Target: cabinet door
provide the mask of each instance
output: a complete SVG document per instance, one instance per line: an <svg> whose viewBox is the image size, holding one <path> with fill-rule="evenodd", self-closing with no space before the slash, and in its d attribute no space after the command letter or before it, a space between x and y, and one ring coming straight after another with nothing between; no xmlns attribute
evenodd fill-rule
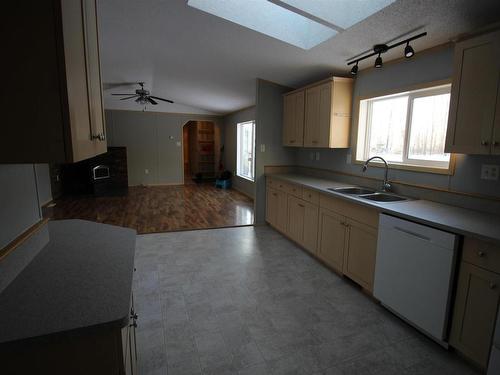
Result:
<svg viewBox="0 0 500 375"><path fill-rule="evenodd" d="M295 102L294 103L294 136L295 141L294 145L299 146L303 146L304 140L304 123L305 101L305 95L304 91L300 91L295 94L294 95Z"/></svg>
<svg viewBox="0 0 500 375"><path fill-rule="evenodd" d="M500 77L498 62L497 46L500 35L500 31L473 38L459 43L455 46L454 71L446 145L446 151L451 152L471 154L489 154L491 150L491 140L495 114L495 108L497 104L497 95Z"/></svg>
<svg viewBox="0 0 500 375"><path fill-rule="evenodd" d="M497 94L497 99L495 113L494 127L492 137L492 145L491 152L496 155L500 155L500 82L499 82ZM498 62L498 70L500 73L500 43L499 41L498 52L498 56L497 60Z"/></svg>
<svg viewBox="0 0 500 375"><path fill-rule="evenodd" d="M331 119L332 107L332 88L333 82L329 82L319 86L319 111L318 134L318 141L317 143L318 147L323 147L325 148L330 147L330 134L332 123Z"/></svg>
<svg viewBox="0 0 500 375"><path fill-rule="evenodd" d="M462 262L459 275L450 339L450 344L485 369L487 365L500 297L500 275L475 266L466 262Z"/></svg>
<svg viewBox="0 0 500 375"><path fill-rule="evenodd" d="M305 103L304 102L304 91L300 91L295 93L284 96L284 111L283 134L283 144L286 146L293 146L298 147L303 146L304 118Z"/></svg>
<svg viewBox="0 0 500 375"><path fill-rule="evenodd" d="M318 232L319 212L319 208L315 205L310 203L304 202L305 208L304 218L303 239L302 245L303 245L305 249L312 253L317 253Z"/></svg>
<svg viewBox="0 0 500 375"><path fill-rule="evenodd" d="M105 128L103 107L101 75L99 47L99 39L96 0L83 0L84 15L85 46L87 69L87 82L89 105L89 109L91 133L94 141L94 155L106 152L107 148L105 137Z"/></svg>
<svg viewBox="0 0 500 375"><path fill-rule="evenodd" d="M338 272L342 272L344 259L344 251L346 239L346 230L345 221L343 217L331 211L324 209L320 209L319 217L318 244L317 254L319 258Z"/></svg>
<svg viewBox="0 0 500 375"><path fill-rule="evenodd" d="M295 141L294 136L295 136L294 131L294 123L295 99L293 94L284 96L283 101L283 146L294 146Z"/></svg>
<svg viewBox="0 0 500 375"><path fill-rule="evenodd" d="M283 191L277 191L277 205L276 224L276 228L285 234L287 231L288 206L287 193Z"/></svg>
<svg viewBox="0 0 500 375"><path fill-rule="evenodd" d="M279 202L278 191L272 188L267 187L266 198L266 221L271 225L277 228L278 200Z"/></svg>
<svg viewBox="0 0 500 375"><path fill-rule="evenodd" d="M286 233L291 239L300 244L304 243L303 242L304 218L305 218L305 202L293 196L288 195L288 220L287 229Z"/></svg>
<svg viewBox="0 0 500 375"><path fill-rule="evenodd" d="M304 146L309 147L319 147L319 131L320 109L320 86L317 86L306 89L305 98L305 113L304 136Z"/></svg>
<svg viewBox="0 0 500 375"><path fill-rule="evenodd" d="M369 291L373 291L373 284L376 258L377 236L377 229L357 222L352 220L348 220L346 248L344 252L344 256L343 273L348 276Z"/></svg>
<svg viewBox="0 0 500 375"><path fill-rule="evenodd" d="M71 145L72 153L70 157L71 161L78 161L94 156L95 141L92 138L93 133L91 128L90 115L89 91L87 77L87 65L85 39L85 31L83 6L81 0L77 1L61 1L62 19L64 43L64 55L66 79L68 104L68 109L70 132L69 136Z"/></svg>

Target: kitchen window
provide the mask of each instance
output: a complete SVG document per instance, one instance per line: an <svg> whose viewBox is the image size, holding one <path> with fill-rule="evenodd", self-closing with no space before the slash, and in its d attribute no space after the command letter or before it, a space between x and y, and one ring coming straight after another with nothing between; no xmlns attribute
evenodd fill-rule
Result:
<svg viewBox="0 0 500 375"><path fill-rule="evenodd" d="M255 121L247 121L249 122L237 123L237 176L253 181L254 181L254 163L255 141Z"/></svg>
<svg viewBox="0 0 500 375"><path fill-rule="evenodd" d="M450 84L365 99L359 101L359 117L356 156L356 161L364 161L373 156L377 155L382 157L393 166L410 169L449 172L451 155L444 152L450 97Z"/></svg>

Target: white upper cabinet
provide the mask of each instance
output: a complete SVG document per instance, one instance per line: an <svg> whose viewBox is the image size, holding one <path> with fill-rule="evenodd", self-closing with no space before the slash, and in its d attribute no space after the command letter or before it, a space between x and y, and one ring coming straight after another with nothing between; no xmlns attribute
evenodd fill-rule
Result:
<svg viewBox="0 0 500 375"><path fill-rule="evenodd" d="M500 31L496 31L459 42L455 45L454 69L446 145L446 152L470 154L500 154Z"/></svg>
<svg viewBox="0 0 500 375"><path fill-rule="evenodd" d="M76 162L106 152L107 148L102 98L102 87L99 50L99 39L96 0L33 1L28 8L24 4L17 2L9 3L9 14L4 25L6 46L4 51L8 52L11 68L5 79L7 87L13 90L9 101L2 101L5 125L4 136L0 138L0 163Z"/></svg>

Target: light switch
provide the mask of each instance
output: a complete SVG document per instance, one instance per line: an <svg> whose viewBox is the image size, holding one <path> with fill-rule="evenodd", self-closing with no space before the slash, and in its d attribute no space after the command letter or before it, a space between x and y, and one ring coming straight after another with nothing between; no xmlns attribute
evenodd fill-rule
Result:
<svg viewBox="0 0 500 375"><path fill-rule="evenodd" d="M176 144L178 147L181 147L181 142L179 141L177 141Z"/></svg>
<svg viewBox="0 0 500 375"><path fill-rule="evenodd" d="M260 152L264 153L266 151L266 147L265 144L261 144L260 147Z"/></svg>
<svg viewBox="0 0 500 375"><path fill-rule="evenodd" d="M500 167L499 165L482 165L481 170L481 179L486 180L491 180L496 181L499 179Z"/></svg>
<svg viewBox="0 0 500 375"><path fill-rule="evenodd" d="M149 174L149 169L145 169L145 173L146 175Z"/></svg>

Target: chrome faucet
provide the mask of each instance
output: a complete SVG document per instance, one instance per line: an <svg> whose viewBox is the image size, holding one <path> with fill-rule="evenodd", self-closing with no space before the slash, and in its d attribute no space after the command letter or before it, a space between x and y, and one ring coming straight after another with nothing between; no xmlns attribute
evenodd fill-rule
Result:
<svg viewBox="0 0 500 375"><path fill-rule="evenodd" d="M391 185L388 180L388 170L389 168L387 163L385 159L379 156L375 156L370 158L363 164L362 170L364 173L367 169L369 163L374 159L380 159L385 165L385 171L383 183L381 190L385 192L389 191L391 189Z"/></svg>

